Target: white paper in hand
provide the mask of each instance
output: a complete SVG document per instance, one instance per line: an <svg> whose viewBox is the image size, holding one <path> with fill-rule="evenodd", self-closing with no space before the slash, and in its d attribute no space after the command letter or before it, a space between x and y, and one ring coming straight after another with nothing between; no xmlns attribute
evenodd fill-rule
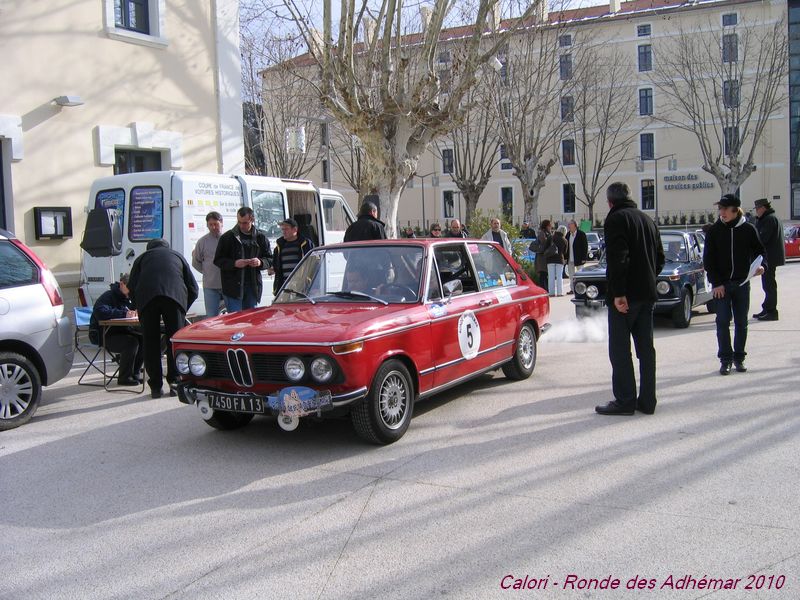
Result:
<svg viewBox="0 0 800 600"><path fill-rule="evenodd" d="M763 261L763 257L759 254L750 266L749 272L746 278L739 286L743 285L755 276L756 271L761 265Z"/></svg>

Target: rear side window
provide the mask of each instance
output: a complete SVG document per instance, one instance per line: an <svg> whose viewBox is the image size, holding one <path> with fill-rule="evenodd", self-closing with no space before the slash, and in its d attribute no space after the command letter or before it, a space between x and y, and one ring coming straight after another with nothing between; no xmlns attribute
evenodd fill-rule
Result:
<svg viewBox="0 0 800 600"><path fill-rule="evenodd" d="M128 224L128 237L131 242L142 242L163 237L163 222L164 208L163 189L159 186L143 186L131 189L130 196L130 218Z"/></svg>
<svg viewBox="0 0 800 600"><path fill-rule="evenodd" d="M517 281L513 268L496 248L487 244L479 244L475 250L471 250L481 288L486 289L516 285Z"/></svg>
<svg viewBox="0 0 800 600"><path fill-rule="evenodd" d="M113 189L109 190L102 190L97 193L95 203L95 208L106 209L113 209L118 211L121 220L124 224L125 193L123 189Z"/></svg>
<svg viewBox="0 0 800 600"><path fill-rule="evenodd" d="M8 241L0 241L0 289L5 289L38 283L39 279L38 269L28 256L18 247Z"/></svg>
<svg viewBox="0 0 800 600"><path fill-rule="evenodd" d="M343 201L337 198L323 197L322 201L325 221L327 230L332 231L338 231L345 232L347 228L352 222L345 210L343 205Z"/></svg>

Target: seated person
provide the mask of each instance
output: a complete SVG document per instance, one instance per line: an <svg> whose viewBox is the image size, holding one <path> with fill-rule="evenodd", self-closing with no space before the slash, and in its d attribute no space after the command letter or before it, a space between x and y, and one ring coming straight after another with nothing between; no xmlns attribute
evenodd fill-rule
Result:
<svg viewBox="0 0 800 600"><path fill-rule="evenodd" d="M665 255L668 260L679 261L683 259L683 244L680 242L669 242Z"/></svg>
<svg viewBox="0 0 800 600"><path fill-rule="evenodd" d="M142 368L143 358L142 338L141 334L137 329L130 327L119 327L115 326L108 329L105 336L105 348L109 351L120 355L118 378L118 384L122 386L132 386L141 385L141 380L137 377ZM118 283L111 284L110 289L101 295L95 303L90 321L90 338L92 342L101 345L103 341L100 331L99 321L122 318L137 318L137 312L131 309L131 303L129 299L128 274L122 274Z"/></svg>
<svg viewBox="0 0 800 600"><path fill-rule="evenodd" d="M367 276L363 269L355 268L351 268L346 271L342 287L342 291L350 291L371 294L373 290L369 284Z"/></svg>

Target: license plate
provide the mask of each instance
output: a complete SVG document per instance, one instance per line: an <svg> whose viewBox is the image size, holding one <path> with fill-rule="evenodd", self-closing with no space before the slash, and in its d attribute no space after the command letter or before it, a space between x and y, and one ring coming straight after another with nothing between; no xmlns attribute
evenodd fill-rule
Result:
<svg viewBox="0 0 800 600"><path fill-rule="evenodd" d="M299 416L303 416L333 407L332 406L332 399L330 391L319 391L309 388L301 386L292 386L279 391L277 396L269 397L269 402L270 406L284 415Z"/></svg>
<svg viewBox="0 0 800 600"><path fill-rule="evenodd" d="M216 410L258 414L265 414L267 405L263 397L248 395L236 395L222 394L214 392L209 392L205 395L210 407Z"/></svg>

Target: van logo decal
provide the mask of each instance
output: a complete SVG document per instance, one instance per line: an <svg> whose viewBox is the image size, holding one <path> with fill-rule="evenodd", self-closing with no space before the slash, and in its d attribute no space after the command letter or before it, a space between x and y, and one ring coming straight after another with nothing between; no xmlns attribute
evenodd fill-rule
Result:
<svg viewBox="0 0 800 600"><path fill-rule="evenodd" d="M230 337L231 341L237 341L241 340L244 336L245 334L242 332L237 332Z"/></svg>

